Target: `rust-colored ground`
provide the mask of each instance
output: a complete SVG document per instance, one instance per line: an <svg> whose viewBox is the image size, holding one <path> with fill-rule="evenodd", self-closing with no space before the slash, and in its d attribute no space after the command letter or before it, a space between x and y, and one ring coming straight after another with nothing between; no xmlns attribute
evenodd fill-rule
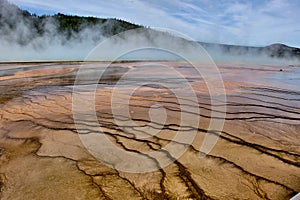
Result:
<svg viewBox="0 0 300 200"><path fill-rule="evenodd" d="M75 76L80 66L90 70L86 73L93 73L93 67L105 66L106 63L48 63L0 64L0 195L1 199L139 199L288 199L300 191L300 99L299 80L291 81L289 75L299 72L299 67L295 66L286 67L281 71L282 66L268 65L261 66L253 65L221 64L219 67L227 94L227 102L219 102L219 106L226 104L227 110L224 128L213 150L204 158L199 157L199 150L207 133L211 111L210 99L205 82L188 64L180 62L161 62L161 64L174 68L187 78L197 94L201 119L198 127L186 127L188 135L190 129L198 132L196 137L183 156L168 166L153 172L145 173L127 173L109 167L92 156L83 145L74 124L72 109L72 95ZM154 151L163 147L169 143L176 143L179 148L186 145L178 141L171 141L180 127L180 104L170 89L157 86L168 79L163 79L156 85L146 85L136 90L130 99L129 111L132 119L137 122L135 126L126 126L127 117L111 115L111 99L114 87L121 87L127 91L133 82L145 80L137 79L141 74L119 81L122 74L145 63L113 63L99 83L96 93L96 102L95 109L104 134L119 148L134 154ZM149 125L150 119L148 112L150 107L158 103L166 107L167 120L164 125L154 119L153 130L160 126L161 130L153 137L138 138L133 135L139 131L139 126ZM180 81L175 80L172 89L187 97L191 92L180 87ZM142 72L145 79L156 72L148 66ZM118 126L115 121L116 117L122 118L124 127ZM193 121L193 116L199 113L189 108L189 116ZM89 103L89 96L82 96L82 103ZM121 109L129 105L115 105L114 109ZM121 94L114 94L116 99L126 98ZM97 129L87 130L86 134L97 131ZM171 156L165 151L165 157Z"/></svg>

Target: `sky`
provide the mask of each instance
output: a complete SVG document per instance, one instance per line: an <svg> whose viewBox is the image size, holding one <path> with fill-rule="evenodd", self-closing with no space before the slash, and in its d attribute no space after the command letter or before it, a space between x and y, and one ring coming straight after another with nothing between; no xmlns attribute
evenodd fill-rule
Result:
<svg viewBox="0 0 300 200"><path fill-rule="evenodd" d="M264 46L276 43L283 43L291 46L300 47L300 0L189 0L91 0L9 0L20 7L38 15L49 14L55 14L59 12L65 14L85 16L92 16L104 18L116 18L153 28L162 28L177 32L198 41L238 45L259 46Z"/></svg>

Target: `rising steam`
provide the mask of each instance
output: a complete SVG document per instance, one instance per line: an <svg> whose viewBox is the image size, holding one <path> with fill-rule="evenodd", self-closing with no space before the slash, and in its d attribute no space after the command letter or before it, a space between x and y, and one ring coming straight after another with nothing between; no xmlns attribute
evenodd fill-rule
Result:
<svg viewBox="0 0 300 200"><path fill-rule="evenodd" d="M6 0L0 0L0 61L21 61L54 60L84 60L90 51L101 42L114 35L127 30L141 27L120 20L74 17L59 14L52 16L36 16L20 9L16 6L7 2ZM300 50L279 44L266 47L252 47L236 46L201 43L215 62L266 62L290 64L300 63ZM140 42L142 39L146 43L164 43L165 34L169 33L143 28L143 35L137 30L136 40L124 41L116 41L113 48L108 47L102 55L106 55L106 60L111 59L109 55L112 50L121 42L124 46L124 42L134 47L136 42ZM170 60L179 59L178 57L157 51L143 51L122 59L132 59L136 60L143 59ZM178 43L179 48L184 49L186 46L183 41L191 43L191 39L185 40L179 37L170 34L174 43ZM81 22L74 25L74 20Z"/></svg>

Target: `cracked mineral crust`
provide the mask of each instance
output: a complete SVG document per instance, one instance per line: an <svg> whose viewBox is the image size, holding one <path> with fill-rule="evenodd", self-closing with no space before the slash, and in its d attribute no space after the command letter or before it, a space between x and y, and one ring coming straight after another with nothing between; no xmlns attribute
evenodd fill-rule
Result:
<svg viewBox="0 0 300 200"><path fill-rule="evenodd" d="M0 193L1 199L135 199L288 199L300 191L300 96L299 83L292 83L284 79L291 73L299 73L299 65L280 73L277 65L256 66L252 65L222 64L219 67L226 93L226 102L219 101L212 105L212 97L204 78L195 72L193 66L183 62L158 62L181 73L186 79L167 79L173 75L155 76L158 72L151 68L152 62L134 62L112 63L99 80L93 94L88 92L79 95L79 105L91 105L92 113L86 110L87 117L77 124L74 118L74 87L88 87L89 80L75 80L80 68L85 70L87 79L92 76L93 71L107 65L105 62L95 63L64 62L60 63L3 63L0 67ZM81 139L99 133L116 148L138 158L145 159L155 170L142 172L144 169L137 169L139 174L123 170L125 160L99 146L100 152L92 153ZM218 108L226 105L224 125L216 143L212 149L206 156L202 157L201 147L208 134L217 134L209 129L212 111L221 112ZM159 77L155 84L151 83L140 84L132 93L127 92L137 83L148 82L138 77ZM170 146L176 150L185 149L178 158L166 149ZM162 160L171 161L165 166L150 152L158 152ZM184 88L181 82L187 80L193 91ZM197 101L189 104L190 94L196 94ZM89 121L89 114L97 117L97 123ZM129 70L141 68L129 76L124 76ZM194 133L192 142L184 140ZM184 136L181 140L176 137L179 131ZM188 122L181 125L183 114ZM200 117L199 123L190 123L198 117ZM102 160L97 157L97 153L105 155ZM210 66L198 66L208 70ZM118 112L123 109L129 112Z"/></svg>

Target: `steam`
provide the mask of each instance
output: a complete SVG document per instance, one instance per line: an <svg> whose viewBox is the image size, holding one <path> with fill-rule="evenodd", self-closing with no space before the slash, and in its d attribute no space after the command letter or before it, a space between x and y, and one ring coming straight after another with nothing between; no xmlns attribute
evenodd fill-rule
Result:
<svg viewBox="0 0 300 200"><path fill-rule="evenodd" d="M252 47L242 46L224 45L212 44L202 43L202 45L207 51L214 60L216 62L225 62L232 63L230 62L243 63L253 63L253 64L257 63L276 64L293 65L300 64L300 53L299 49L294 48L290 47L280 44L275 44L265 47Z"/></svg>
<svg viewBox="0 0 300 200"><path fill-rule="evenodd" d="M0 0L0 61L34 61L57 60L84 60L91 50L109 37L115 34L126 30L127 29L116 24L116 20L106 20L100 24L84 23L76 30L63 31L59 29L59 23L57 19L61 15L39 17L22 10L4 0ZM271 46L266 48L229 46L213 44L201 43L201 44L215 62L239 62L299 64L300 60L300 54L295 56L292 50L285 46ZM136 35L130 37L130 39L120 38L112 45L113 47L108 46L103 52L102 60L111 60L110 52L116 50L124 44L131 45L133 49L136 44L142 41L146 44L155 43L164 43L166 34L168 34L172 43L178 43L178 48L188 51L194 51L186 48L185 42L190 43L189 39L184 39L169 33L144 28L136 31ZM151 60L176 60L181 59L174 55L157 50L144 50L121 58L119 59L142 60L148 59ZM280 51L275 48L281 48ZM281 54L277 55L278 51Z"/></svg>
<svg viewBox="0 0 300 200"><path fill-rule="evenodd" d="M105 39L108 31L116 27L113 20L106 20L103 24L99 25L82 24L79 28L78 33L73 30L66 32L59 31L59 25L57 19L53 17L40 17L33 15L31 16L28 12L20 10L17 6L10 4L4 0L0 0L0 61L16 61L39 60L83 60L84 58L93 47Z"/></svg>

